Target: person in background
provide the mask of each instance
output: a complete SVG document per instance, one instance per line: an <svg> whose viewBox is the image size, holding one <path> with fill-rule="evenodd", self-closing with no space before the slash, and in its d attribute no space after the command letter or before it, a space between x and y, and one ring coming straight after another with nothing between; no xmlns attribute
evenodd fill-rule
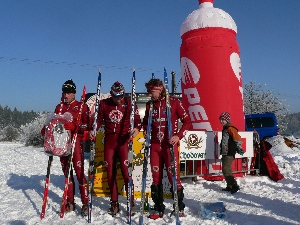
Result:
<svg viewBox="0 0 300 225"><path fill-rule="evenodd" d="M232 193L233 194L240 190L240 188L235 179L232 173L232 163L235 157L236 152L238 152L238 154L243 155L245 151L241 148L242 144L242 140L241 137L238 133L238 129L230 122L230 114L227 112L222 112L219 118L220 122L221 123L223 127L222 134L222 139L220 145L220 153L222 156L222 172L224 177L227 184L227 186L224 190L223 188L222 191L227 191Z"/></svg>
<svg viewBox="0 0 300 225"><path fill-rule="evenodd" d="M111 97L101 100L98 115L97 131L101 126L104 121L104 131L105 135L104 142L104 162L106 166L107 175L111 198L111 204L108 212L113 216L119 212L118 193L117 183L116 181L117 163L116 158L119 158L121 171L123 176L127 195L128 197L128 182L129 178L128 173L128 163L129 141L131 134L133 138L137 136L139 132L141 119L140 118L137 106L134 106L134 129L130 130L131 99L125 97L125 91L124 87L120 82L116 81L112 86L110 91ZM131 210L134 214L134 196L132 196L131 203L133 208ZM91 131L91 138L94 139L93 134Z"/></svg>
<svg viewBox="0 0 300 225"><path fill-rule="evenodd" d="M84 131L88 131L91 130L90 119L90 114L89 107L84 103L81 113L81 120L77 122L77 118L81 107L81 103L75 99L76 91L76 86L72 79L67 81L62 85L63 99L63 104L58 104L55 109L55 114L63 114L67 112L71 113L73 118L71 122L67 122L64 124L64 128L71 131L71 137L77 132L77 137L73 153L73 159L72 164L75 171L78 183L81 196L82 205L81 212L82 215L86 216L88 212L87 181L84 172L84 157L83 150L81 144ZM69 176L68 190L67 197L67 202L65 206L65 212L74 211L76 208L74 198L75 188L75 184L73 174L73 169L71 169ZM64 174L66 174L68 169L68 161L70 156L61 156L60 160ZM46 135L45 134L45 128L44 126L41 132L42 136Z"/></svg>
<svg viewBox="0 0 300 225"><path fill-rule="evenodd" d="M173 145L175 165L177 189L179 214L180 217L184 216L184 211L185 205L183 202L184 195L183 191L183 187L180 180L180 172L177 167L179 154L178 153L178 145L180 140L191 127L191 121L189 116L184 109L180 100L170 96L171 113L171 117L173 132L172 137L169 137L168 133L168 129L166 101L166 90L161 79L150 79L145 85L151 99L146 104L145 116L143 120L143 127L145 137L147 131L150 103L152 100L153 105L151 130L151 149L150 160L153 182L151 186L151 196L154 203L154 211L150 213L149 218L156 219L163 217L165 206L163 203L163 186L162 184L164 163L167 170L167 175L170 183L173 185L171 165L170 149L170 145ZM178 119L182 121L182 126L179 130L178 123ZM172 198L174 198L173 188L171 187Z"/></svg>

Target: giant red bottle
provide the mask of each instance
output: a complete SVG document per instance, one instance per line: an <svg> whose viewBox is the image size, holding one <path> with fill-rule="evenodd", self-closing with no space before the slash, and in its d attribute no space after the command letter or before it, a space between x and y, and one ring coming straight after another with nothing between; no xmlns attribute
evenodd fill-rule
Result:
<svg viewBox="0 0 300 225"><path fill-rule="evenodd" d="M191 13L182 24L180 31L182 42L180 50L180 55L182 87L182 101L185 108L189 113L193 126L193 130L212 131L222 131L222 126L219 121L219 115L224 111L231 113L231 122L241 131L245 131L242 79L241 72L240 53L238 43L236 39L237 27L234 21L230 15L224 11L213 6L214 0L199 0L199 8ZM215 160L206 160L207 167L202 169L202 173L210 167L210 172L219 172L220 168L213 169Z"/></svg>

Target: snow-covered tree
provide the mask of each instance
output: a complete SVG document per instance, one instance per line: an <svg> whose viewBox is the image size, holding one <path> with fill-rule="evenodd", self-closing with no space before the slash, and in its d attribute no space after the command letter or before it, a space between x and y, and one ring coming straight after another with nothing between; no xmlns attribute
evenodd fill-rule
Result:
<svg viewBox="0 0 300 225"><path fill-rule="evenodd" d="M19 135L18 129L15 128L11 125L9 125L5 127L1 130L1 141L10 141L8 142L16 141Z"/></svg>
<svg viewBox="0 0 300 225"><path fill-rule="evenodd" d="M300 129L300 113L292 113L288 115L284 118L284 123L285 121L287 125L288 124L287 128L284 133L288 135L293 135L297 133Z"/></svg>
<svg viewBox="0 0 300 225"><path fill-rule="evenodd" d="M20 136L19 141L23 142L27 146L43 146L43 138L40 133L41 130L45 123L47 117L47 113L41 112L39 112L37 117L30 123L25 124L27 125L22 125L20 128Z"/></svg>
<svg viewBox="0 0 300 225"><path fill-rule="evenodd" d="M263 88L267 85L263 84L257 84L252 81L250 83L245 85L243 94L244 96L244 100L245 114L254 114L259 113L272 112L276 115L280 129L283 131L287 129L287 123L283 122L284 117L288 114L289 110L287 105L285 104L286 100L281 98L280 93L277 94L270 90L266 90Z"/></svg>

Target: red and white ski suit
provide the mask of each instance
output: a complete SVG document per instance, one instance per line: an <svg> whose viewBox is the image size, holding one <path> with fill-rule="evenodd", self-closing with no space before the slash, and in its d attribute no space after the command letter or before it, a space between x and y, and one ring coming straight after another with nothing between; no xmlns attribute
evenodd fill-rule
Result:
<svg viewBox="0 0 300 225"><path fill-rule="evenodd" d="M172 181L171 160L169 139L172 137L168 137L167 116L166 103L166 99L167 98L163 97L156 101L153 101L152 122L151 140L150 159L151 168L153 180L153 185L158 185L162 184L163 172L164 164L165 164L167 171L168 178L172 186L173 183ZM170 96L171 114L172 127L173 135L177 135L181 139L188 130L191 129L191 122L190 118L183 107L181 101L178 99ZM178 168L178 145L175 145L174 148L175 168L176 172L177 190L181 189L182 187L180 179L180 172ZM145 115L143 119L143 129L147 131L149 112L150 104L150 100L146 105ZM182 127L179 129L178 119L182 120Z"/></svg>
<svg viewBox="0 0 300 225"><path fill-rule="evenodd" d="M90 112L88 106L85 104L83 105L81 117L81 121L77 121L81 105L81 102L74 100L70 103L64 103L61 110L61 104L58 104L55 109L56 114L68 112L72 114L73 118L73 122L78 132L74 150L73 153L73 165L79 185L79 189L80 191L82 204L88 204L87 187L87 181L84 172L84 153L82 147L82 143L83 132L91 130L90 119ZM69 180L67 198L67 202L74 202L75 185L74 180L73 174L73 170L71 170ZM64 174L66 174L68 167L68 160L69 156L61 156L60 159L62 167ZM74 134L74 131L72 131L72 138Z"/></svg>
<svg viewBox="0 0 300 225"><path fill-rule="evenodd" d="M110 98L104 99L100 101L100 106L99 108L97 130L101 127L102 123L104 122L105 137L104 140L104 162L107 168L107 172L108 184L110 189L111 199L112 202L118 202L118 192L116 178L116 163L117 165L116 158L118 157L120 161L120 166L123 177L125 184L126 192L128 195L128 182L129 178L128 173L128 153L129 149L128 147L130 135L130 120L131 104L131 100L124 97L120 105L116 105L111 97ZM134 123L134 128L140 129L140 122L141 122L137 106L135 104Z"/></svg>

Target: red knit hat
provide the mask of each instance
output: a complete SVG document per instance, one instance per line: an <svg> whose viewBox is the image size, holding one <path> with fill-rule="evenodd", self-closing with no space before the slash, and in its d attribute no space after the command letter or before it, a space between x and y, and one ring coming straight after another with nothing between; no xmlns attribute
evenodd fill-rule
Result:
<svg viewBox="0 0 300 225"><path fill-rule="evenodd" d="M124 95L125 91L125 90L124 86L119 82L117 81L112 85L111 89L110 94L115 97L120 96L120 97Z"/></svg>
<svg viewBox="0 0 300 225"><path fill-rule="evenodd" d="M219 118L221 120L225 120L227 122L231 121L230 120L230 114L227 112L222 112Z"/></svg>

